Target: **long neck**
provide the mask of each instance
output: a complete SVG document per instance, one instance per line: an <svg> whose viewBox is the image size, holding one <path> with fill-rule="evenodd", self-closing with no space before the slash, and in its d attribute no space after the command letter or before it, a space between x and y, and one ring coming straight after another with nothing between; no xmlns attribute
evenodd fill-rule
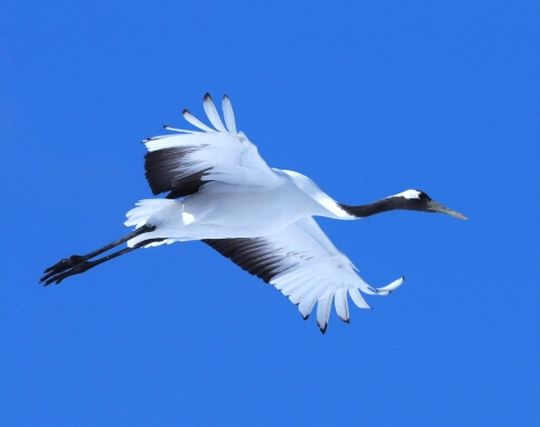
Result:
<svg viewBox="0 0 540 427"><path fill-rule="evenodd" d="M407 204L407 199L400 197L392 197L380 200L364 205L355 205L357 206L343 204L339 204L339 206L351 215L359 218L366 217L383 212L398 209L404 209L408 210L412 208Z"/></svg>

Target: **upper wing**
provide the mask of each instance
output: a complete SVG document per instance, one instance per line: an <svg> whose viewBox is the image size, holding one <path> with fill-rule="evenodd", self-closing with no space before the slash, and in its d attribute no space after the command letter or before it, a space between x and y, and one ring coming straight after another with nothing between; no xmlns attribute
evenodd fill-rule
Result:
<svg viewBox="0 0 540 427"><path fill-rule="evenodd" d="M187 130L165 127L177 133L148 138L144 142L149 152L145 155L145 165L146 177L153 193L169 192L168 198L184 196L194 193L207 181L216 181L246 186L271 186L280 181L278 177L260 156L257 149L242 132L237 132L233 109L229 99L225 96L222 103L225 125L222 121L210 95L206 93L203 103L204 109L213 128L206 125L193 116L189 111L184 110L183 115L185 119L200 130Z"/></svg>
<svg viewBox="0 0 540 427"><path fill-rule="evenodd" d="M345 322L349 321L348 295L359 308L370 308L359 291L369 294L387 295L403 283L402 277L382 288L373 288L358 276L351 261L335 247L313 219L309 217L295 222L276 234L257 238L213 239L203 241L247 271L273 285L298 306L300 312L306 320L317 302L317 323L322 332L326 331L333 299L338 316Z"/></svg>

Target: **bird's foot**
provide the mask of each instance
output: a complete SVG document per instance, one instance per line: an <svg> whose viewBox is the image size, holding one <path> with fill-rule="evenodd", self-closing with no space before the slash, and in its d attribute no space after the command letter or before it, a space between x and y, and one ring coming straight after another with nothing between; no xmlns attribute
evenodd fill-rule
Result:
<svg viewBox="0 0 540 427"><path fill-rule="evenodd" d="M61 264L62 268L51 270L40 279L40 281L45 287L53 283L58 284L63 280L68 277L73 275L83 273L98 264L92 261L83 260L83 261L76 264L72 267L64 267L65 264ZM59 264L66 260L62 260ZM71 256L68 260L72 258Z"/></svg>
<svg viewBox="0 0 540 427"><path fill-rule="evenodd" d="M51 283L46 283L49 279L65 271L75 267L83 263L87 260L85 257L78 255L74 255L63 259L58 262L44 271L44 275L41 277L40 282L47 285Z"/></svg>
<svg viewBox="0 0 540 427"><path fill-rule="evenodd" d="M58 262L44 271L47 273L54 271L58 272L66 270L86 260L86 258L82 256L78 255L73 255L63 259Z"/></svg>

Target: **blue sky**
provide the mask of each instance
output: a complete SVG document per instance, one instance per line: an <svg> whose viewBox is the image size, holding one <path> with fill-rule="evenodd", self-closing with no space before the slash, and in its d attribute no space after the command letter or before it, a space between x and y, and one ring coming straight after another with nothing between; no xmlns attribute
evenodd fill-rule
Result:
<svg viewBox="0 0 540 427"><path fill-rule="evenodd" d="M372 2L174 2L7 2L0 5L0 124L3 190L0 305L0 421L2 425L320 425L417 426L539 425L540 421L539 261L540 155L540 5L534 1ZM136 200L151 195L143 176L141 138L161 133L161 124L183 125L180 112L186 106L199 115L204 92L231 96L239 124L271 165L304 172L339 201L362 204L409 188L421 188L438 200L470 216L468 223L437 215L406 212L389 213L358 222L319 221L331 238L356 263L365 279L379 286L403 274L407 282L388 298L370 298L374 311L353 310L350 326L332 316L326 336L320 334L313 319L303 323L295 307L280 294L198 242L139 251L54 287L43 288L36 283L43 268L65 255L89 251L125 233L123 216Z"/></svg>

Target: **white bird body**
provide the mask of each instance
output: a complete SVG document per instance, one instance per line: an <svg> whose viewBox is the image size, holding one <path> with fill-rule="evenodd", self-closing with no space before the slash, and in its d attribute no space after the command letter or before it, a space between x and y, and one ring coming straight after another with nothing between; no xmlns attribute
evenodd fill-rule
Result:
<svg viewBox="0 0 540 427"><path fill-rule="evenodd" d="M360 292L373 295L387 295L403 283L402 277L381 288L374 288L361 279L351 261L335 247L313 219L318 216L344 220L356 219L392 209L404 209L446 213L464 220L462 215L439 204L418 190L408 190L368 205L350 206L341 204L322 191L311 179L297 172L270 168L244 133L237 131L233 110L228 97L223 98L224 124L210 96L206 94L203 105L212 127L203 123L184 109L184 118L199 130L167 129L175 133L150 138L144 141L148 151L145 160L146 177L154 194L169 193L165 199L142 199L127 214L125 225L136 229L130 235L84 256L74 255L48 268L41 280L46 285L85 271L96 265L140 247L149 247L181 241L201 240L246 270L273 285L297 305L302 316L306 319L317 303L317 322L322 332L326 331L332 301L341 320L349 321L348 296L360 308L370 308ZM127 243L127 248L92 261L94 257L122 243Z"/></svg>
<svg viewBox="0 0 540 427"><path fill-rule="evenodd" d="M128 244L133 246L149 238L168 238L168 243L179 241L229 238L233 236L237 238L249 238L267 236L279 232L289 225L303 218L314 216L339 217L309 195L299 187L296 181L298 174L293 175L283 171L274 169L278 179L269 186L246 187L214 181L203 186L198 192L181 199L158 199L150 199L139 201L140 206L127 213L126 226L140 226L150 223L157 227L154 231L130 240ZM320 192L335 204L335 212L339 209L337 203L328 196ZM347 215L343 210L343 219ZM143 209L142 215L139 209Z"/></svg>

